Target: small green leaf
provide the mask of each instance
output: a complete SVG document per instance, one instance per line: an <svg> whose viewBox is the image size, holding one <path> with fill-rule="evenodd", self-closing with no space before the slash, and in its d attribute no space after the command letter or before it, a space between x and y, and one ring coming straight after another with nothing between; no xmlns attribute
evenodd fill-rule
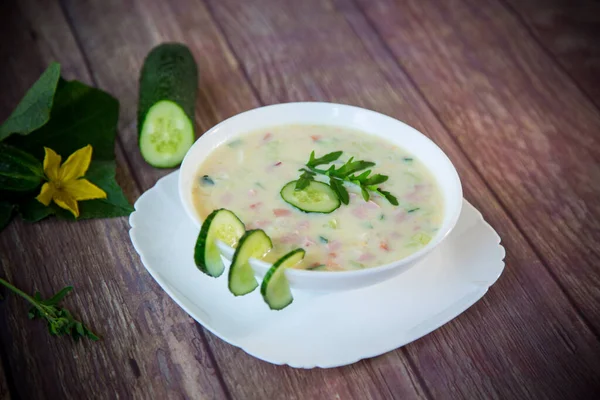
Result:
<svg viewBox="0 0 600 400"><path fill-rule="evenodd" d="M371 170L367 170L358 175L359 176L352 175L348 178L353 181L357 181L361 182L367 178L371 172Z"/></svg>
<svg viewBox="0 0 600 400"><path fill-rule="evenodd" d="M75 323L76 331L80 336L85 336L85 332L83 326L84 325L80 322Z"/></svg>
<svg viewBox="0 0 600 400"><path fill-rule="evenodd" d="M43 301L43 304L48 305L57 305L69 292L73 290L73 286L68 286L62 289L51 298L47 300Z"/></svg>
<svg viewBox="0 0 600 400"><path fill-rule="evenodd" d="M344 152L340 151L332 152L325 155L319 158L314 158L314 151L313 151L310 156L309 163L308 161L307 166L311 167L315 167L321 165L330 163L337 160L342 154Z"/></svg>
<svg viewBox="0 0 600 400"><path fill-rule="evenodd" d="M0 141L15 133L22 135L26 135L45 125L49 120L55 94L60 76L60 64L56 63L52 63L28 91L9 117L0 127Z"/></svg>
<svg viewBox="0 0 600 400"><path fill-rule="evenodd" d="M388 180L388 176L379 174L375 174L362 182L363 185L368 186L377 185L387 181Z"/></svg>
<svg viewBox="0 0 600 400"><path fill-rule="evenodd" d="M346 189L343 184L340 180L334 178L330 178L329 184L331 188L335 191L339 198L342 203L346 205L349 204L349 195Z"/></svg>
<svg viewBox="0 0 600 400"><path fill-rule="evenodd" d="M84 326L85 333L88 338L94 341L98 341L100 338L96 335L90 330Z"/></svg>
<svg viewBox="0 0 600 400"><path fill-rule="evenodd" d="M396 206L399 204L397 198L390 193L390 192L382 190L383 189L377 189L378 194L379 193L387 199L392 205Z"/></svg>
<svg viewBox="0 0 600 400"><path fill-rule="evenodd" d="M300 177L296 183L295 190L302 190L308 186L312 180L314 180L315 173L305 169L301 169L303 172Z"/></svg>
<svg viewBox="0 0 600 400"><path fill-rule="evenodd" d="M354 173L373 166L376 164L368 161L352 161L352 157L348 162L339 168L334 171L334 175L341 178L345 178L349 176Z"/></svg>
<svg viewBox="0 0 600 400"><path fill-rule="evenodd" d="M370 195L368 191L363 187L361 187L361 192L362 196L365 201L369 201L370 197Z"/></svg>

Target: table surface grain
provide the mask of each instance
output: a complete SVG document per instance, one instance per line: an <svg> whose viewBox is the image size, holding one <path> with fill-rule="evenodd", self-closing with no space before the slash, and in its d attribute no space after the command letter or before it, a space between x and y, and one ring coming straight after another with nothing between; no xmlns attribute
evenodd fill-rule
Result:
<svg viewBox="0 0 600 400"><path fill-rule="evenodd" d="M16 220L0 234L0 274L25 290L49 294L70 283L76 288L65 304L104 337L99 343L50 338L43 323L27 320L25 303L11 295L0 303L0 399L181 399L185 398L280 399L446 399L577 399L600 398L600 44L600 5L599 1L521 0L96 0L9 0L0 2L0 121L8 115L18 100L51 61L61 62L64 76L102 88L119 99L121 106L117 144L118 179L131 202L169 171L154 169L142 160L137 147L136 123L137 79L145 54L156 44L166 41L185 41L197 60L201 76L196 111L197 130L201 133L229 116L261 105L292 101L333 101L371 108L402 120L424 132L446 151L461 175L466 198L478 208L502 238L507 253L505 273L480 302L442 328L398 350L342 368L301 370L264 363L219 340L192 320L158 286L145 271L129 240L127 218L69 223L52 219L30 225Z"/></svg>

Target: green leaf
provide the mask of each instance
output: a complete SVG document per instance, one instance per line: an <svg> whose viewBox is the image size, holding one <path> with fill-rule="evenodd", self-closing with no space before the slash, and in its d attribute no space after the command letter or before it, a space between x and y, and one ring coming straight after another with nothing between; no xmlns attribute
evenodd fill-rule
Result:
<svg viewBox="0 0 600 400"><path fill-rule="evenodd" d="M334 171L334 175L341 178L345 178L354 173L373 166L376 164L368 161L352 161L352 157L348 162L339 168Z"/></svg>
<svg viewBox="0 0 600 400"><path fill-rule="evenodd" d="M90 330L87 327L83 326L86 336L93 341L97 341L101 339L100 338Z"/></svg>
<svg viewBox="0 0 600 400"><path fill-rule="evenodd" d="M310 156L309 163L308 161L307 166L311 167L315 167L319 165L331 163L331 162L335 161L341 156L343 152L341 151L332 152L325 155L319 158L314 158L314 151L313 151Z"/></svg>
<svg viewBox="0 0 600 400"><path fill-rule="evenodd" d="M79 322L75 323L75 325L77 334L81 337L85 336L85 332L83 326L84 325L80 322Z"/></svg>
<svg viewBox="0 0 600 400"><path fill-rule="evenodd" d="M18 205L18 209L22 219L28 222L37 222L51 215L55 214L55 209L50 206L45 206L36 199L35 198L31 198L26 200Z"/></svg>
<svg viewBox="0 0 600 400"><path fill-rule="evenodd" d="M371 172L371 170L367 170L358 175L359 176L352 175L348 178L349 180L354 181L362 181L368 177Z"/></svg>
<svg viewBox="0 0 600 400"><path fill-rule="evenodd" d="M368 190L363 187L361 187L361 192L362 196L365 201L369 201L370 197Z"/></svg>
<svg viewBox="0 0 600 400"><path fill-rule="evenodd" d="M362 182L362 185L367 186L377 185L387 181L389 178L388 176L379 174L375 174Z"/></svg>
<svg viewBox="0 0 600 400"><path fill-rule="evenodd" d="M305 169L301 169L303 172L300 177L296 183L295 190L301 190L305 188L309 185L310 181L314 180L314 177L316 174L310 171Z"/></svg>
<svg viewBox="0 0 600 400"><path fill-rule="evenodd" d="M55 305L59 303L69 292L73 290L73 286L68 286L62 289L51 298L46 300L42 301L43 304L48 305Z"/></svg>
<svg viewBox="0 0 600 400"><path fill-rule="evenodd" d="M399 204L397 198L390 193L389 191L385 191L381 189L377 189L378 194L379 193L387 199L392 205L396 206Z"/></svg>
<svg viewBox="0 0 600 400"><path fill-rule="evenodd" d="M28 91L9 117L0 127L0 141L15 133L22 135L26 135L32 132L46 124L50 117L53 101L60 75L60 64L56 63L52 63Z"/></svg>
<svg viewBox="0 0 600 400"><path fill-rule="evenodd" d="M330 178L330 184L329 182L330 187L334 190L343 204L348 205L349 203L349 195L346 189L343 184L344 183L339 180L334 178Z"/></svg>
<svg viewBox="0 0 600 400"><path fill-rule="evenodd" d="M61 80L61 84L55 95L50 121L42 127L27 136L11 136L7 142L31 154L38 159L44 159L44 146L54 150L65 159L75 151L89 144L93 147L92 160L114 160L114 144L119 111L119 104L117 100L104 91L87 86L77 81L67 81Z"/></svg>
<svg viewBox="0 0 600 400"><path fill-rule="evenodd" d="M6 227L13 217L14 205L8 202L4 201L0 201L0 231L1 231Z"/></svg>

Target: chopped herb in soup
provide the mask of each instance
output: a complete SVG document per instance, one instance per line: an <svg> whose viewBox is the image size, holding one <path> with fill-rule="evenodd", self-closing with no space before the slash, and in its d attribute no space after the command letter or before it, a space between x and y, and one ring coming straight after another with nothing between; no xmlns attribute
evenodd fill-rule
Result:
<svg viewBox="0 0 600 400"><path fill-rule="evenodd" d="M272 241L273 247L265 259L272 262L294 249L302 246L306 252L304 259L292 268L320 271L337 271L363 269L393 262L414 253L426 245L435 234L443 219L443 199L434 178L423 164L413 155L381 138L358 131L331 126L288 125L246 134L230 141L214 150L199 168L193 190L194 204L203 220L215 209L226 208L235 213L244 223L247 229L263 229ZM310 161L325 156L329 156L326 163L318 167L322 171L338 171L349 162L356 167L362 161L364 168L346 176L354 179L336 179L310 168ZM298 193L297 182L304 179L301 185L306 194Z"/></svg>

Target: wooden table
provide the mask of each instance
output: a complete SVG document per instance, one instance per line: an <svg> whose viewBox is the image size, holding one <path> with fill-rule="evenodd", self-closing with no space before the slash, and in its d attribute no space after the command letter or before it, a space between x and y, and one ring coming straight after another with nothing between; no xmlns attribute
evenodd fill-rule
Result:
<svg viewBox="0 0 600 400"><path fill-rule="evenodd" d="M0 236L0 275L26 290L50 294L69 283L77 288L65 303L104 337L99 343L50 337L43 323L26 319L26 304L12 296L0 303L0 399L126 398L347 399L389 398L576 399L600 398L600 5L597 1L564 2L557 0L174 0L63 0L6 0L0 3L0 121L6 117L26 90L52 60L62 63L64 75L106 89L122 102L117 150L120 182L132 202L167 172L145 165L137 149L135 119L139 71L145 54L160 41L183 41L192 48L201 72L196 122L199 133L236 113L266 104L291 101L319 100L347 103L373 109L405 121L428 135L448 153L463 179L465 194L499 233L507 250L505 273L483 299L458 318L420 340L388 354L338 369L299 370L264 363L219 340L193 321L157 285L143 267L129 240L127 218L68 223L52 219L34 225L15 221Z"/></svg>

